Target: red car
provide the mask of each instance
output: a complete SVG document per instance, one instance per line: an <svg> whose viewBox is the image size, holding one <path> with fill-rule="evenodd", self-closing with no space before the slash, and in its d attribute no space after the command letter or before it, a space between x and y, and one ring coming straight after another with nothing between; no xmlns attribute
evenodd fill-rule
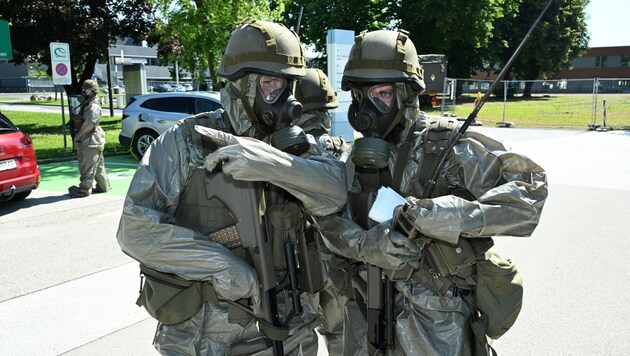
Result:
<svg viewBox="0 0 630 356"><path fill-rule="evenodd" d="M32 141L30 137L19 130L4 114L0 113L0 202L21 200L29 196L32 190L38 187L40 180L40 173L35 154Z"/></svg>

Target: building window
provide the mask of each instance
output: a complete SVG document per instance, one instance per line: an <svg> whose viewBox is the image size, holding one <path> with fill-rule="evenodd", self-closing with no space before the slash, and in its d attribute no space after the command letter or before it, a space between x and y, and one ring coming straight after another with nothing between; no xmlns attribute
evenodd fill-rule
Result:
<svg viewBox="0 0 630 356"><path fill-rule="evenodd" d="M595 65L597 67L606 67L607 65L607 56L596 56L596 60Z"/></svg>
<svg viewBox="0 0 630 356"><path fill-rule="evenodd" d="M621 55L621 65L622 67L626 67L630 66L630 55Z"/></svg>

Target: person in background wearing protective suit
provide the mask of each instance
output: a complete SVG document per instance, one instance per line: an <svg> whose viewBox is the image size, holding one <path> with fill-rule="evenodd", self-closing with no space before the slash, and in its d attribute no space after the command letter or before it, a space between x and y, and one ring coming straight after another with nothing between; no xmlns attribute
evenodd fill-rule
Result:
<svg viewBox="0 0 630 356"><path fill-rule="evenodd" d="M342 158L343 153L349 152L349 146L342 137L333 137L329 135L331 129L332 117L328 110L334 109L338 107L338 103L337 96L331 84L329 79L321 69L313 68L307 68L305 78L300 81L296 88L296 98L303 106L303 113L298 119L294 120L293 124L303 128L306 133L312 135L319 146L324 148L338 158Z"/></svg>
<svg viewBox="0 0 630 356"><path fill-rule="evenodd" d="M346 265L337 264L349 276L337 283L351 301L345 307L345 355L378 354L381 349L368 345L365 319L357 309L361 298L353 298L352 273L365 281L365 265L374 265L386 271L407 271L395 279L394 317L395 323L393 348L389 347L384 353L394 355L483 355L491 352L485 335L473 332L473 324L479 315L474 302L475 286L464 289L454 275L440 275L429 269L428 246L446 242L454 252L466 244L478 247L468 261L479 261L491 244L491 237L499 235L529 236L538 224L547 193L546 175L544 170L529 158L512 152L501 143L474 131L466 132L448 154L439 174L436 187L430 196L424 197L430 173L436 161L435 156L454 133L458 123L452 119L431 118L419 110L418 96L424 90L423 73L419 64L415 47L405 31L378 30L357 35L342 77L342 88L352 93L352 102L348 113L349 123L364 136L355 141L347 164L354 177L345 214L317 218L315 222L328 248L346 260ZM399 205L387 220L373 221L368 213L377 191L382 186L391 187L405 198L404 210L422 239L411 239L392 222L402 210Z"/></svg>
<svg viewBox="0 0 630 356"><path fill-rule="evenodd" d="M328 135L331 129L332 115L327 111L338 107L337 96L327 76L321 69L307 68L305 78L300 81L296 88L296 98L304 105L304 113L297 119L292 124L302 127L306 133L312 135L319 146L343 161L347 159L351 147L340 137L332 137ZM320 243L321 253L325 274L325 287L318 293L307 296L313 305L317 306L322 322L318 329L319 334L323 336L329 355L340 355L343 349L343 312L341 303L345 304L345 299L340 295L328 277L328 265L333 254ZM342 303L337 299L342 297Z"/></svg>
<svg viewBox="0 0 630 356"><path fill-rule="evenodd" d="M241 354L247 342L258 340L263 336L258 318L232 307L235 301L247 305L256 313L261 309L260 273L252 264L252 252L235 243L224 243L219 237L237 222L239 211L230 211L219 197L224 193L208 182L208 177L219 171L237 181L268 182L269 196L259 208L268 212L273 226L267 226L273 241L277 238L276 231L288 236L302 236L308 229L307 216L324 216L340 210L345 205L347 185L344 164L311 142L301 128L290 123L302 114L302 106L292 94L293 82L303 78L305 61L297 34L282 25L270 22L249 20L237 25L231 34L217 73L228 81L221 93L223 109L184 119L155 140L143 158L129 186L117 235L122 251L150 269L176 275L188 281L203 281L204 302L186 319L175 322L159 321L154 342L157 351L166 355L224 355ZM291 355L317 355L317 337L314 330L320 323L317 310L302 297L303 312L292 319L283 343L284 353ZM285 316L290 306L286 295L278 294L278 309ZM247 350L246 354L267 355L273 351L263 344L263 349ZM271 262L277 275L281 273L283 259ZM282 218L279 223L271 214L279 212Z"/></svg>
<svg viewBox="0 0 630 356"><path fill-rule="evenodd" d="M105 169L103 152L105 143L105 134L103 130L99 125L101 116L101 108L96 99L99 89L97 82L93 80L85 80L82 86L82 102L78 109L78 114L74 115L73 122L75 133L73 138L76 151L80 174L80 182L79 186L72 186L68 188L69 194L71 198L87 197L92 193L98 193L107 192L110 188L109 180Z"/></svg>

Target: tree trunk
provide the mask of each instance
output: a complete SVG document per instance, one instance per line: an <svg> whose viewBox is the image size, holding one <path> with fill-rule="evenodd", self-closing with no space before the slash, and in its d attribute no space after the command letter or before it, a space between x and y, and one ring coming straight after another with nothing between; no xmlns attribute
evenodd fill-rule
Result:
<svg viewBox="0 0 630 356"><path fill-rule="evenodd" d="M525 84L525 88L524 88L522 97L527 99L531 98L531 94L533 82L531 81L526 81Z"/></svg>

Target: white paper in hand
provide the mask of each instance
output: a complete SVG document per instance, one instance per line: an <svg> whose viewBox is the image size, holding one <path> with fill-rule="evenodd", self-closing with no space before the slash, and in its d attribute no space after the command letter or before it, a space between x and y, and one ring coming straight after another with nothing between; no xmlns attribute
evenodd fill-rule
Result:
<svg viewBox="0 0 630 356"><path fill-rule="evenodd" d="M401 205L405 204L405 199L392 189L388 187L381 187L378 191L375 201L368 215L369 218L379 223L391 219L393 216L395 207Z"/></svg>

